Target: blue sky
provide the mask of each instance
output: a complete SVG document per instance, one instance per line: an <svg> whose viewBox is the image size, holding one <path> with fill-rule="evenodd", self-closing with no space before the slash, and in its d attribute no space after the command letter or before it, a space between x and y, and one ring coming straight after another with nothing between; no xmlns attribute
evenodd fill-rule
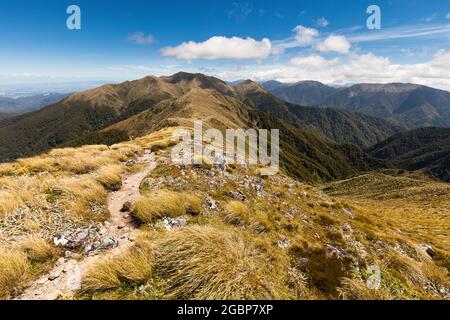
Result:
<svg viewBox="0 0 450 320"><path fill-rule="evenodd" d="M315 80L337 85L359 82L415 82L450 89L450 77L447 70L450 66L450 2L441 0L331 1L215 1L211 0L171 1L130 1L81 0L65 1L13 0L0 2L0 84L97 80L118 81L138 78L150 74L158 75L174 73L181 70L211 74L229 80L248 78L259 80L277 79L282 81ZM66 25L66 8L74 3L81 8L82 30L67 30ZM367 30L367 6L375 4L381 8L382 30Z"/></svg>

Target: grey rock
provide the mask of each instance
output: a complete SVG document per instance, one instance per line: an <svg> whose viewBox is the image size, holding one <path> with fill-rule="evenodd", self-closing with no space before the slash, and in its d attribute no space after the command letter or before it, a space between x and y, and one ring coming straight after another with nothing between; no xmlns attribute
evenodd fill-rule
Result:
<svg viewBox="0 0 450 320"><path fill-rule="evenodd" d="M74 231L70 231L58 236L54 237L54 245L59 246L66 248L72 249L76 249L84 246L98 235L98 233L95 229L91 228L86 228L84 229L77 229Z"/></svg>
<svg viewBox="0 0 450 320"><path fill-rule="evenodd" d="M169 231L174 229L178 229L184 227L187 223L187 221L185 217L172 218L168 217L164 217L162 220L162 222L165 228Z"/></svg>
<svg viewBox="0 0 450 320"><path fill-rule="evenodd" d="M342 227L342 231L345 233L353 233L353 228L349 225L351 224L345 223Z"/></svg>
<svg viewBox="0 0 450 320"><path fill-rule="evenodd" d="M216 201L209 195L208 195L205 200L207 205L210 210L217 210L218 208Z"/></svg>
<svg viewBox="0 0 450 320"><path fill-rule="evenodd" d="M245 201L246 197L245 196L241 191L236 191L238 192L231 192L232 197L239 201Z"/></svg>
<svg viewBox="0 0 450 320"><path fill-rule="evenodd" d="M290 244L290 240L288 239L289 238L283 237L279 240L278 240L277 244L279 248L283 249L287 249L288 248Z"/></svg>
<svg viewBox="0 0 450 320"><path fill-rule="evenodd" d="M90 254L95 253L101 251L109 250L115 248L119 245L119 240L114 236L105 236L100 239L100 240L96 241L91 245L87 246L85 249L85 253Z"/></svg>

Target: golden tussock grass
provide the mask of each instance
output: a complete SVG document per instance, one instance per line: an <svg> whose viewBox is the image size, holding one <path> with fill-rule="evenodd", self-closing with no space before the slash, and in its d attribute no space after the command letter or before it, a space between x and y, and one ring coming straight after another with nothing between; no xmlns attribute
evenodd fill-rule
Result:
<svg viewBox="0 0 450 320"><path fill-rule="evenodd" d="M210 170L212 167L214 163L213 160L206 156L200 156L196 155L193 159L194 166L198 168L202 168L208 170Z"/></svg>
<svg viewBox="0 0 450 320"><path fill-rule="evenodd" d="M250 219L250 210L247 205L241 202L237 201L231 201L226 204L224 208L225 214L224 219L227 223L240 226L244 225L248 223Z"/></svg>
<svg viewBox="0 0 450 320"><path fill-rule="evenodd" d="M122 176L124 170L123 166L117 164L113 164L102 167L96 171L94 175L95 179L103 185L106 189L111 190L119 190L121 186Z"/></svg>
<svg viewBox="0 0 450 320"><path fill-rule="evenodd" d="M344 300L391 300L392 296L385 290L379 290L369 289L367 285L363 280L356 278L344 278L341 282L341 286L338 290L340 298Z"/></svg>
<svg viewBox="0 0 450 320"><path fill-rule="evenodd" d="M179 217L187 214L196 215L200 213L201 209L201 201L198 197L191 194L181 193L164 190L160 190L141 198L134 204L133 214L137 219L143 222L151 222L163 217Z"/></svg>
<svg viewBox="0 0 450 320"><path fill-rule="evenodd" d="M0 247L0 299L8 299L21 291L27 283L29 279L30 266L26 255L19 251L10 250Z"/></svg>
<svg viewBox="0 0 450 320"><path fill-rule="evenodd" d="M24 203L20 196L16 193L15 192L7 191L0 190L0 219L2 218L9 213L12 212L20 207L24 205Z"/></svg>
<svg viewBox="0 0 450 320"><path fill-rule="evenodd" d="M82 290L85 292L90 292L105 291L119 288L123 286L138 285L146 283L152 277L152 273L154 260L154 254L151 244L145 241L138 241L138 243L123 254L116 256L107 258L95 264L88 272L82 284Z"/></svg>
<svg viewBox="0 0 450 320"><path fill-rule="evenodd" d="M156 251L155 272L156 276L164 280L165 294L170 299L211 299L215 300L228 299L280 299L289 298L291 293L285 284L285 275L280 271L279 264L249 235L236 229L218 228L207 226L193 226L168 233L157 241Z"/></svg>
<svg viewBox="0 0 450 320"><path fill-rule="evenodd" d="M252 210L249 206L242 202L238 201L230 201L224 205L224 221L232 225L239 226L248 226L254 230L259 233L267 232L273 229L273 222L268 218L268 213L261 210Z"/></svg>
<svg viewBox="0 0 450 320"><path fill-rule="evenodd" d="M19 243L18 246L26 255L31 262L45 262L53 258L56 254L56 249L44 239L37 237L32 237Z"/></svg>

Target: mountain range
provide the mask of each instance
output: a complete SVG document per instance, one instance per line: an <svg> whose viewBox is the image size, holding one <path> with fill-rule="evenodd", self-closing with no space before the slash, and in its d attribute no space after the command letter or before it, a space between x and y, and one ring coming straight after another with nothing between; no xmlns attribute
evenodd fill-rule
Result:
<svg viewBox="0 0 450 320"><path fill-rule="evenodd" d="M313 132L322 137L341 144L348 143L352 143L361 147L366 147L385 139L390 136L402 130L402 128L382 119L344 110L334 109L329 108L321 109L310 107L304 107L286 102L276 97L255 82L249 80L240 83L235 87L237 92L241 95L245 102L260 111L264 112L281 119L299 128Z"/></svg>
<svg viewBox="0 0 450 320"><path fill-rule="evenodd" d="M69 94L57 93L50 93L44 93L32 95L24 97L16 97L16 98L0 96L0 113L7 114L16 114L30 112L38 110L44 107L57 102L61 100ZM0 117L1 120L1 114Z"/></svg>
<svg viewBox="0 0 450 320"><path fill-rule="evenodd" d="M285 84L275 81L268 81L261 85L281 99L293 103L308 106L327 108L337 108L383 118L405 128L416 128L433 126L440 127L450 127L450 92L436 89L420 85L396 83L386 84L357 84L350 87L342 88L331 87L318 82L310 81L304 81L292 84Z"/></svg>
<svg viewBox="0 0 450 320"><path fill-rule="evenodd" d="M391 144L383 141L404 131L402 127L394 124L390 121L356 112L331 108L305 107L281 100L257 83L247 80L233 86L219 79L203 75L181 72L169 77L148 77L119 84L111 84L73 94L40 110L5 119L0 122L0 161L9 161L16 158L34 155L59 146L80 146L84 144L111 144L152 133L166 127L181 126L192 126L193 120L202 119L205 127L217 128L223 130L227 128L276 128L281 130L282 168L294 176L307 181L328 181L386 167L394 167L423 170L436 176L446 178L445 161L426 161L423 166L413 165L404 159L402 163L393 158L384 156L370 147L380 143ZM308 82L308 86L321 86L317 83ZM272 82L272 89L280 84ZM429 152L434 156L433 149Z"/></svg>

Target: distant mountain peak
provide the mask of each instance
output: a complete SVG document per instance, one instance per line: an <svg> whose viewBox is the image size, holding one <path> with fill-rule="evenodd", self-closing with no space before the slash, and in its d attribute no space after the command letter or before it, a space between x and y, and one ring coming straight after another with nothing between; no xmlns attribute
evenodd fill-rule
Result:
<svg viewBox="0 0 450 320"><path fill-rule="evenodd" d="M258 92L269 94L270 94L264 87L257 83L251 80L245 80L240 83L233 88L241 95L246 95L251 92L255 93Z"/></svg>

